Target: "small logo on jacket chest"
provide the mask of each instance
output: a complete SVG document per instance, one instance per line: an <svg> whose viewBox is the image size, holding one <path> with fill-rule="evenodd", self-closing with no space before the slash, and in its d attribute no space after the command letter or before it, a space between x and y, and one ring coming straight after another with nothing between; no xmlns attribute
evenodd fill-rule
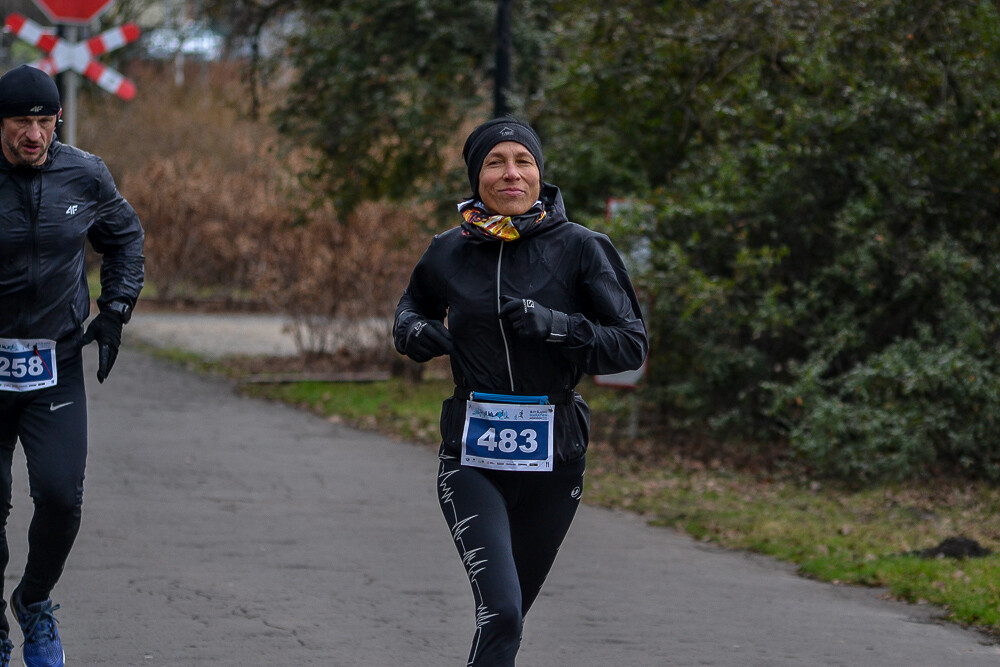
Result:
<svg viewBox="0 0 1000 667"><path fill-rule="evenodd" d="M74 204L68 207L66 211L66 215L75 215L78 211L78 205Z"/></svg>

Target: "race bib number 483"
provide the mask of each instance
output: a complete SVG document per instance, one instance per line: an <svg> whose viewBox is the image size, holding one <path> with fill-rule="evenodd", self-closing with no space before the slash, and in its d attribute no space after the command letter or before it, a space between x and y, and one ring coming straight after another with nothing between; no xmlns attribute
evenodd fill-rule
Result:
<svg viewBox="0 0 1000 667"><path fill-rule="evenodd" d="M544 472L552 471L554 406L550 405L491 403L469 400L467 404L466 417L463 434L462 464L485 468Z"/></svg>
<svg viewBox="0 0 1000 667"><path fill-rule="evenodd" d="M33 340L0 339L0 391L24 392L57 385L55 341L41 339Z"/></svg>

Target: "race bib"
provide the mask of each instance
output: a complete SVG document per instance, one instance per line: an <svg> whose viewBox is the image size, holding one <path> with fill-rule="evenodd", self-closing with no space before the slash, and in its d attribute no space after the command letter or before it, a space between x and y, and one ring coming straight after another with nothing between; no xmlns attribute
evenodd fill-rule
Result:
<svg viewBox="0 0 1000 667"><path fill-rule="evenodd" d="M43 339L20 340L0 338L0 391L24 392L57 385L55 341Z"/></svg>
<svg viewBox="0 0 1000 667"><path fill-rule="evenodd" d="M475 467L522 471L551 472L553 464L553 439L554 405L543 404L503 403L468 400L463 435L462 464Z"/></svg>

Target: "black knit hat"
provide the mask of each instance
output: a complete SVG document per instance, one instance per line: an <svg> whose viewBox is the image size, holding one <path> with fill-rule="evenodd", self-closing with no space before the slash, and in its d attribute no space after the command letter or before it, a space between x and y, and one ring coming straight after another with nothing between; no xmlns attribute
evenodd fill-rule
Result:
<svg viewBox="0 0 1000 667"><path fill-rule="evenodd" d="M22 65L5 73L0 79L0 118L40 115L47 116L57 115L61 107L58 89L54 81L49 75L34 67L27 65Z"/></svg>
<svg viewBox="0 0 1000 667"><path fill-rule="evenodd" d="M513 141L524 145L535 159L541 180L543 169L543 157L540 139L532 127L526 122L510 116L506 116L485 122L472 131L465 143L463 150L463 158L467 164L469 180L474 198L478 196L479 176L484 160L495 145L505 141Z"/></svg>

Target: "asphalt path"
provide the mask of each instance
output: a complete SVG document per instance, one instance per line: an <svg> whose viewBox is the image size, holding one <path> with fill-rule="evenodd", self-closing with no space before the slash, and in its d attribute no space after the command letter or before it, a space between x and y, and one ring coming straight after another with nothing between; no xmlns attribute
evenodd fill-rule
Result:
<svg viewBox="0 0 1000 667"><path fill-rule="evenodd" d="M435 667L463 665L474 628L472 595L435 498L436 457L433 449L357 431L286 406L238 396L228 381L198 375L136 351L127 341L112 374L103 386L93 380L96 351L87 350L90 448L82 531L54 597L69 665L396 666ZM669 530L649 527L638 517L583 505L526 625L518 667L861 665L999 665L1000 648L981 635L940 621L940 609L883 600L880 591L810 582L771 559L718 549ZM15 464L15 504L8 531L12 554L7 590L23 567L25 530L30 513L22 464Z"/></svg>

